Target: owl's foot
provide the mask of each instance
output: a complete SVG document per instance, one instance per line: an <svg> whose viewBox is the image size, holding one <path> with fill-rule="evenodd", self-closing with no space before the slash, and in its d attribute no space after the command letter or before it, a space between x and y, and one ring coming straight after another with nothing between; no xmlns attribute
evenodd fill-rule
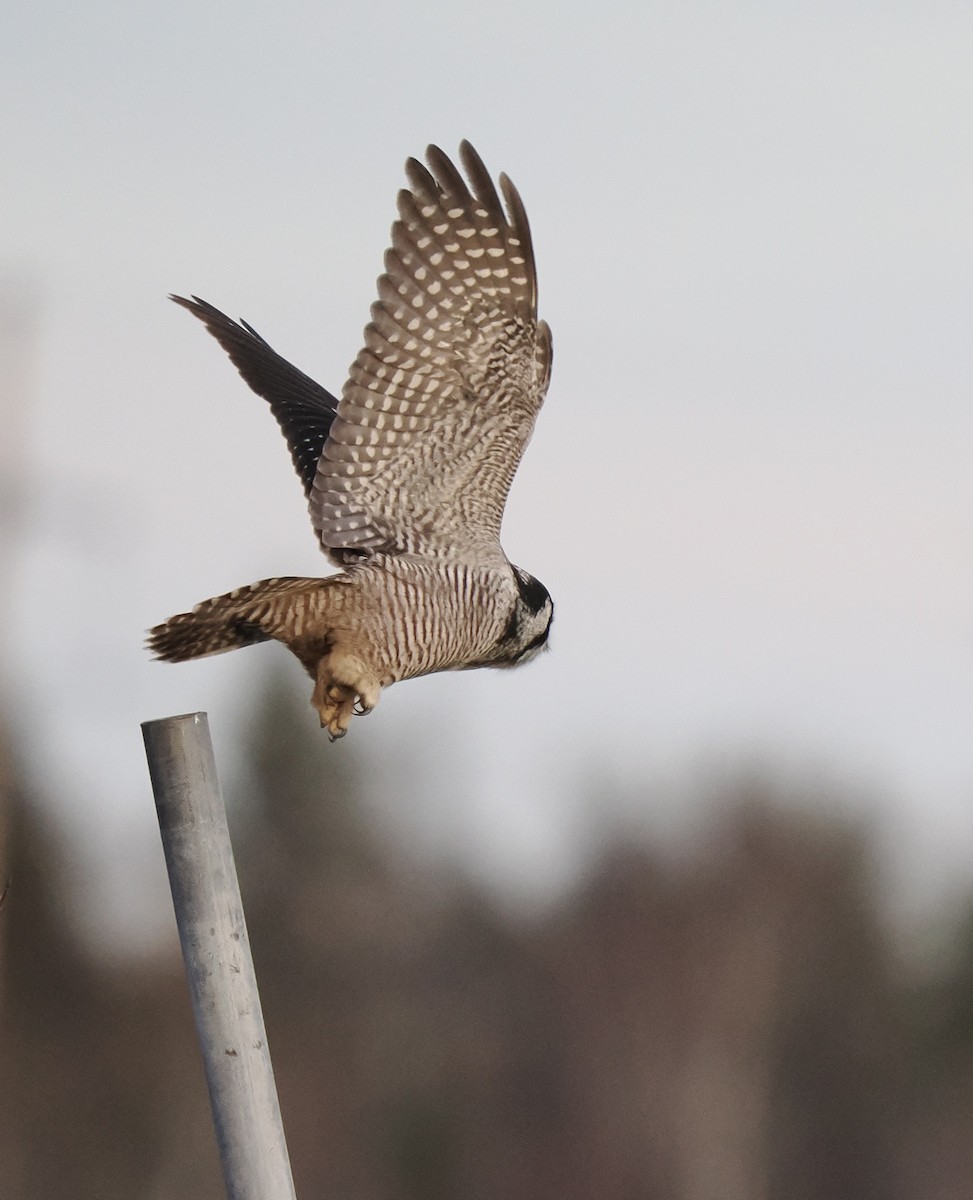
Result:
<svg viewBox="0 0 973 1200"><path fill-rule="evenodd" d="M319 663L312 704L319 713L322 728L326 728L333 741L344 736L348 730L353 715L367 715L377 705L381 690L381 683L357 656L335 649Z"/></svg>
<svg viewBox="0 0 973 1200"><path fill-rule="evenodd" d="M312 704L318 711L322 728L327 729L332 741L342 737L347 733L354 710L355 693L349 689L332 683L321 689L320 684L315 689Z"/></svg>

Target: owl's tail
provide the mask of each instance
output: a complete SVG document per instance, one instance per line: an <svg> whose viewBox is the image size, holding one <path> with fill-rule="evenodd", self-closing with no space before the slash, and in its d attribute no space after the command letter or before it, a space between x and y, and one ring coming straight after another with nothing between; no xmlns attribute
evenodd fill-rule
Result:
<svg viewBox="0 0 973 1200"><path fill-rule="evenodd" d="M282 615L291 611L296 598L293 594L320 589L323 580L297 577L283 577L265 580L201 602L190 612L176 615L148 631L146 646L157 659L173 662L180 662L216 654L278 637L283 633Z"/></svg>

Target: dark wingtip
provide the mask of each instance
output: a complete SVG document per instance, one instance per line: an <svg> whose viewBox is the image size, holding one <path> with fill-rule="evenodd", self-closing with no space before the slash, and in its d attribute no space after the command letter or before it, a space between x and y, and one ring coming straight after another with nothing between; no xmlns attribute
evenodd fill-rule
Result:
<svg viewBox="0 0 973 1200"><path fill-rule="evenodd" d="M305 495L309 495L319 458L335 417L338 403L336 398L274 351L267 341L245 320L235 321L213 305L195 295L189 299L174 293L169 298L196 317L223 348L248 386L268 402L288 444L294 466L301 480Z"/></svg>
<svg viewBox="0 0 973 1200"><path fill-rule="evenodd" d="M167 296L169 300L191 311L201 308L207 307L206 303L195 296L188 298L175 293L171 293Z"/></svg>

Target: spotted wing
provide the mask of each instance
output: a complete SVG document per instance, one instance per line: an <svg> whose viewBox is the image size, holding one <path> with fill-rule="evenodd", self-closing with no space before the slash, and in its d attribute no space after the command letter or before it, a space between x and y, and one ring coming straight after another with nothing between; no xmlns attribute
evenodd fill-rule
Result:
<svg viewBox="0 0 973 1200"><path fill-rule="evenodd" d="M305 494L309 495L323 447L335 417L338 401L327 391L283 358L245 321L236 322L210 304L196 297L189 299L173 295L171 299L189 311L201 321L224 349L249 387L268 402L288 444L294 466L304 486Z"/></svg>
<svg viewBox="0 0 973 1200"><path fill-rule="evenodd" d="M460 153L469 184L443 152L432 145L427 152L428 169L414 159L406 164L410 188L398 194L399 211L364 346L352 367L313 482L309 511L323 546L337 562L375 552L453 556L459 553L499 556L499 530L507 494L548 386L551 362L551 331L536 316L537 285L530 233L521 197L505 175L499 179L506 210L478 154L464 141Z"/></svg>

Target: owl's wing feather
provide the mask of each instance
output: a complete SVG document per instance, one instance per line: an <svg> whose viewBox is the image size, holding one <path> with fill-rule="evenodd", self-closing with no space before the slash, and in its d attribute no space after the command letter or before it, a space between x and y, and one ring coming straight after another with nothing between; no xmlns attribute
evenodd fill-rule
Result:
<svg viewBox="0 0 973 1200"><path fill-rule="evenodd" d="M452 556L464 552L497 557L502 514L512 479L530 436L547 388L551 361L551 331L536 316L537 285L531 239L524 207L514 186L501 174L500 187L507 209L476 151L464 141L460 156L470 183L435 145L427 149L428 168L412 158L406 167L410 188L399 193L399 212L361 351L351 368L311 489L310 512L323 547L338 562L373 552Z"/></svg>
<svg viewBox="0 0 973 1200"><path fill-rule="evenodd" d="M189 299L174 295L170 299L189 311L201 321L224 349L249 387L268 402L288 444L294 466L302 482L305 494L309 495L323 447L335 418L339 401L322 387L284 359L245 321L236 322L210 304L196 297Z"/></svg>

